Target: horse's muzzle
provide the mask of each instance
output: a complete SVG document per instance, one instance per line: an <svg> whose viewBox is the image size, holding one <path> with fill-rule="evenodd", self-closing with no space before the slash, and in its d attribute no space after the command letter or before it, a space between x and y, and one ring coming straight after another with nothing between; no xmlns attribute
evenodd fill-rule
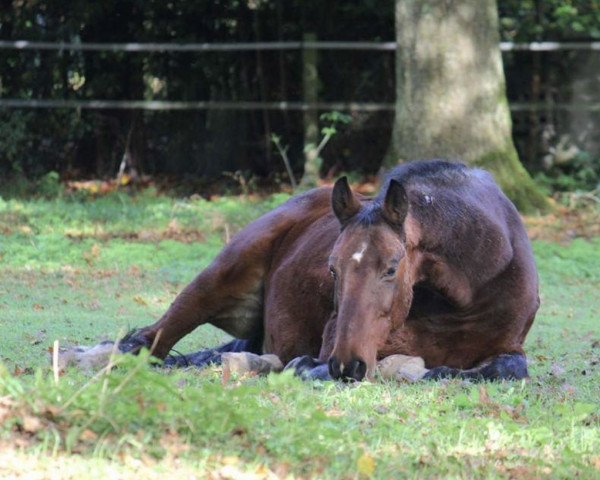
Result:
<svg viewBox="0 0 600 480"><path fill-rule="evenodd" d="M332 378L336 379L340 379L344 381L354 380L355 381L360 381L365 377L367 370L367 364L363 360L353 357L349 363L340 363L335 357L331 357L328 362L329 372Z"/></svg>

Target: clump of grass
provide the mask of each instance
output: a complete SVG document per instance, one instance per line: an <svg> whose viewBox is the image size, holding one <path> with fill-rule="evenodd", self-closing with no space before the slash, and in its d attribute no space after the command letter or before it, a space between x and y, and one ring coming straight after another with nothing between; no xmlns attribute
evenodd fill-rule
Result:
<svg viewBox="0 0 600 480"><path fill-rule="evenodd" d="M282 461L293 474L337 478L366 470L381 479L400 471L409 476L451 475L499 475L521 468L530 473L561 476L593 474L599 444L597 404L551 393L543 382L474 385L459 381L400 385L391 382L348 386L331 383L303 383L289 374L233 379L224 384L217 368L203 372L187 371L164 372L151 367L146 352L138 357L120 356L112 367L91 378L70 372L56 383L51 375L40 371L29 381L11 376L5 369L0 375L0 394L5 410L4 435L20 436L48 453L65 452L112 458L128 455L161 458L175 451L186 461L206 460L216 465L230 457L275 469Z"/></svg>

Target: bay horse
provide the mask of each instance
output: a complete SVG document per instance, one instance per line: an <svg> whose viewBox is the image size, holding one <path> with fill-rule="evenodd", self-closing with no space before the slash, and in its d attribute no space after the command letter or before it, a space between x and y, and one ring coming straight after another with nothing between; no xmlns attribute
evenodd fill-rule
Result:
<svg viewBox="0 0 600 480"><path fill-rule="evenodd" d="M538 278L531 246L517 210L486 171L447 161L429 160L403 164L389 172L380 192L372 199L352 192L344 176L331 187L316 188L295 197L246 226L227 244L213 262L180 293L159 321L125 336L118 345L124 353L153 345L153 354L169 365L204 365L219 361L222 352L240 351L275 354L305 378L359 380L372 375L378 359L397 354L423 357L429 371L425 378L520 379L528 375L523 343L539 307ZM219 348L177 357L168 356L173 346L185 335L208 322L236 338Z"/></svg>

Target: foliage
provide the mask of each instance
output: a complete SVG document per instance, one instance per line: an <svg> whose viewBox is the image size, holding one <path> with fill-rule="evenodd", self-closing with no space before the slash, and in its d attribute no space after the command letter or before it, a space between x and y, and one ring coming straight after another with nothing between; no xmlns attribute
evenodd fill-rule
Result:
<svg viewBox="0 0 600 480"><path fill-rule="evenodd" d="M317 145L309 143L304 146L304 153L312 152L312 156L322 165L323 161L321 154L326 146L338 131L339 125L347 125L351 123L352 117L341 112L331 111L320 115L319 119L324 126L321 129L322 138ZM281 137L274 133L271 136L271 140L277 149L282 158L292 185L294 191L296 187L296 182L291 167L291 163L288 155L289 145L282 146Z"/></svg>
<svg viewBox="0 0 600 480"><path fill-rule="evenodd" d="M15 476L26 464L33 472L57 457L61 473L76 465L118 468L127 479L148 468L148 478L186 468L186 476L230 476L332 478L371 476L375 478L518 477L594 478L600 467L599 369L598 364L597 292L600 287L600 241L575 240L568 247L546 242L533 243L542 281L542 308L526 343L532 377L529 381L476 385L458 381L405 384L379 382L354 385L304 383L288 375L225 379L219 369L166 371L149 366L147 356L115 358L117 368L95 375L69 370L55 382L44 350L57 338L63 344L90 344L117 337L120 331L149 323L166 309L175 294L216 254L225 240L248 221L285 200L285 194L263 199L172 199L149 193L137 197L117 193L96 199L74 200L66 196L51 200L0 200L0 330L2 337L0 380L0 476ZM175 348L184 352L217 344L225 336L207 325L190 335Z"/></svg>
<svg viewBox="0 0 600 480"><path fill-rule="evenodd" d="M600 10L595 0L505 0L497 2L501 18L501 34L503 39L521 42L529 42L537 40L552 41L570 41L600 39Z"/></svg>
<svg viewBox="0 0 600 480"><path fill-rule="evenodd" d="M6 163L11 166L14 170L18 171L22 170L22 164L20 156L27 148L29 140L29 133L27 129L27 125L30 115L22 112L16 112L9 116L7 111L0 112L0 149L3 153Z"/></svg>
<svg viewBox="0 0 600 480"><path fill-rule="evenodd" d="M270 140L274 127L291 146L293 157L301 161L294 170L301 171L302 117L298 114L264 111L240 112L159 112L36 110L22 115L28 137L6 138L18 155L17 166L29 175L39 175L51 169L74 176L114 174L123 154L129 131L133 129L131 150L146 173L187 173L216 176L225 171L249 170L264 176L283 170L280 160L273 155ZM274 0L255 2L150 2L109 0L99 5L88 2L77 2L67 5L55 0L34 0L7 4L0 12L0 38L10 40L93 42L244 42L301 39L303 31L317 31L320 39L340 39L391 38L393 31L392 1L386 0L383 6L368 2L360 6L352 6L344 2L293 1L284 3ZM23 51L7 50L0 59L0 84L2 97L28 99L81 99L205 101L297 101L301 93L300 56L298 52L230 53L156 53ZM325 78L320 95L349 99L369 98L371 91L385 92L381 69L370 56L358 54L352 60L331 66L325 57L320 60L320 71ZM0 130L11 130L12 111L0 118ZM343 27L361 18L362 27L350 30ZM0 165L9 160L4 149L0 149ZM365 79L365 65L371 67Z"/></svg>
<svg viewBox="0 0 600 480"><path fill-rule="evenodd" d="M11 109L0 111L0 174L17 173L36 178L54 170L63 178L115 175L131 132L131 149L139 170L150 174L159 173L215 177L225 172L247 172L264 177L289 175L272 144L272 133L280 136L289 147L290 170L301 172L303 163L303 134L302 115L295 112L259 111L244 112L202 111L138 112L117 110ZM52 0L6 2L0 13L0 39L69 42L216 42L299 41L305 32L316 32L318 40L388 41L394 37L394 2L287 1L282 0L169 2L135 0L68 3ZM3 50L0 60L0 95L4 98L35 99L81 99L207 101L299 101L302 97L300 52L227 53L147 53ZM574 41L600 39L600 14L594 0L509 0L498 2L503 40L521 41L550 40ZM394 97L394 62L392 53L319 51L319 101L392 102ZM332 140L323 154L324 173L351 169L368 173L377 173L388 142L393 118L390 112L353 114L353 123ZM586 52L545 55L546 75L558 79L555 87L568 102L571 88L563 79L587 61ZM530 76L538 78L527 53L517 54L524 61L511 65L512 52L506 67L511 101L529 95ZM527 168L538 171L541 155L533 156ZM522 144L531 141L528 135L515 131ZM598 91L593 81L588 91ZM598 149L579 145L592 153ZM526 145L519 150L523 161Z"/></svg>
<svg viewBox="0 0 600 480"><path fill-rule="evenodd" d="M588 152L582 151L574 146L571 149L557 148L552 151L553 155L548 155L545 160L545 171L539 173L536 177L537 181L544 186L551 192L582 191L587 191L600 190L600 156L594 156Z"/></svg>

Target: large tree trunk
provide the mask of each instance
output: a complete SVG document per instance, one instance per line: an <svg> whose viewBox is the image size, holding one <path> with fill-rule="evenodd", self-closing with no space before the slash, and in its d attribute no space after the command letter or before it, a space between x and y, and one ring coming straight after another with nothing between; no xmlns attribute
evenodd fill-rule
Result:
<svg viewBox="0 0 600 480"><path fill-rule="evenodd" d="M391 146L385 162L388 167L400 161L422 158L440 158L461 159L472 165L480 166L491 171L503 189L521 210L546 209L548 203L519 161L511 136L511 120L506 96L504 75L499 44L497 4L495 0L396 0L396 33L398 46L396 56L396 114Z"/></svg>

